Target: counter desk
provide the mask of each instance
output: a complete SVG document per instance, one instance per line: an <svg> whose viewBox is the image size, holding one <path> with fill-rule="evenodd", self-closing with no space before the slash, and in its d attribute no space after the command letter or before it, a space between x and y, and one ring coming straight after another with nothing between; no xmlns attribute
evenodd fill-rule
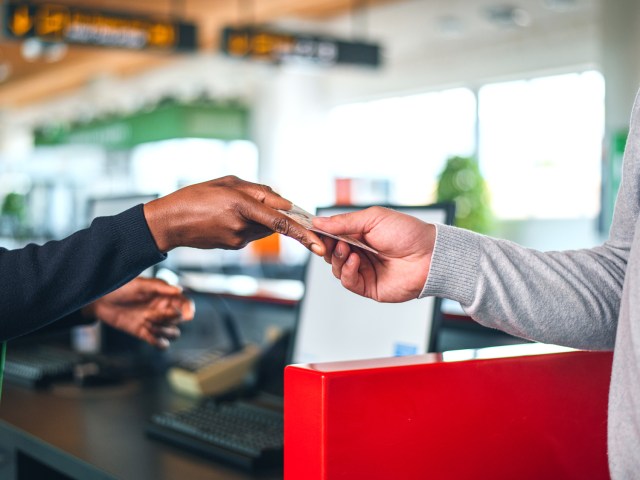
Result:
<svg viewBox="0 0 640 480"><path fill-rule="evenodd" d="M171 390L163 377L151 377L138 380L131 380L115 386L82 388L70 383L57 384L48 390L33 390L5 383L0 406L0 478L10 480L42 479L53 480L94 480L98 479L147 480L214 480L281 479L282 471L274 471L254 474L204 458L148 437L145 433L145 427L152 413L193 405L194 400L175 394Z"/></svg>

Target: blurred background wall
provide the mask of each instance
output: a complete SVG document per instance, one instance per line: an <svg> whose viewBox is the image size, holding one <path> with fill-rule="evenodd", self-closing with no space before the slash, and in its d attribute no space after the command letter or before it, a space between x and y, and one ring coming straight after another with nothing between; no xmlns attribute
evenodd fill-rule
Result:
<svg viewBox="0 0 640 480"><path fill-rule="evenodd" d="M266 183L308 210L338 202L361 204L422 204L436 201L440 176L451 157L469 158L478 164L481 179L464 170L456 178L462 193L485 181L491 215L480 230L543 250L586 247L597 244L606 236L620 175L620 164L631 108L640 77L640 5L634 0L464 0L326 1L261 0L228 2L181 1L165 2L80 1L60 1L56 5L176 19L198 26L197 48L187 52L140 51L52 42L5 38L0 45L0 198L6 206L0 224L0 245L9 247L64 236L89 222L96 200L118 197L135 203L148 195L162 195L188 184L228 174ZM382 59L378 67L320 64L297 59L279 62L230 57L219 50L222 27L239 25L373 43L379 45ZM176 268L215 270L223 267L249 270L267 256L270 264L301 265L307 253L285 238L274 248L253 247L240 252L203 252L184 249L174 252L170 260ZM117 143L134 118L146 125L138 140ZM456 195L459 215L470 215L477 207L472 196ZM5 30L12 25L5 11ZM53 133L74 131L64 138Z"/></svg>

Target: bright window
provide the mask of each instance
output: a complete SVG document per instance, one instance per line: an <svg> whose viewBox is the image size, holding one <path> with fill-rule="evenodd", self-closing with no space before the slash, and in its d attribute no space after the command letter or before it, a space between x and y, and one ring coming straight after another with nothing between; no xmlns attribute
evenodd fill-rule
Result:
<svg viewBox="0 0 640 480"><path fill-rule="evenodd" d="M204 139L178 139L144 144L137 147L132 151L131 160L134 180L138 191L166 194L186 185L205 181L232 174L249 181L256 181L258 172L258 157L256 145L247 141L227 141Z"/></svg>
<svg viewBox="0 0 640 480"><path fill-rule="evenodd" d="M440 92L398 97L336 107L329 115L330 152L326 156L330 173L335 177L350 177L372 179L387 179L389 183L389 202L396 204L421 204L433 202L435 195L436 179L448 157L454 155L470 155L474 150L476 98L470 89L459 88Z"/></svg>
<svg viewBox="0 0 640 480"><path fill-rule="evenodd" d="M585 73L554 76L524 81L490 84L481 88L478 95L480 136L479 141L480 166L489 186L494 214L500 219L555 218L593 218L598 214L600 206L601 152L604 127L604 81L601 73L590 71Z"/></svg>

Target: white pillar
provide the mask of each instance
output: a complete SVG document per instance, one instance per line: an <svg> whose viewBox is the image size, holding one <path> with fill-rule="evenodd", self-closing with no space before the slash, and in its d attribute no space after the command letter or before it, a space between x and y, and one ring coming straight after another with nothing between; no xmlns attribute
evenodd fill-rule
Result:
<svg viewBox="0 0 640 480"><path fill-rule="evenodd" d="M626 132L635 95L640 85L640 12L640 2L636 0L601 0L601 57L600 61L605 81L605 127L603 169L603 211L601 228L604 233L608 231L612 216L614 200L620 180L621 152L616 150L617 138Z"/></svg>
<svg viewBox="0 0 640 480"><path fill-rule="evenodd" d="M632 104L640 83L640 2L636 0L603 0L601 5L602 35L601 63L606 83L606 123L607 133L628 126Z"/></svg>
<svg viewBox="0 0 640 480"><path fill-rule="evenodd" d="M273 68L264 71L256 83L253 105L253 132L260 156L259 179L298 205L313 212L318 205L331 203L333 198L333 180L329 175L321 153L324 142L329 141L323 132L324 118L327 110L324 92L325 85L323 72L290 67ZM309 253L300 244L288 238L283 238L281 261L294 264L302 263Z"/></svg>
<svg viewBox="0 0 640 480"><path fill-rule="evenodd" d="M260 158L259 176L261 181L274 187L282 194L306 208L314 208L325 199L326 189L332 187L332 179L328 179L319 152L322 145L327 140L323 132L324 118L327 111L324 76L321 71L299 69L292 67L283 67L275 71L263 72L263 76L257 84L254 101L253 118L253 126L254 138L258 146Z"/></svg>

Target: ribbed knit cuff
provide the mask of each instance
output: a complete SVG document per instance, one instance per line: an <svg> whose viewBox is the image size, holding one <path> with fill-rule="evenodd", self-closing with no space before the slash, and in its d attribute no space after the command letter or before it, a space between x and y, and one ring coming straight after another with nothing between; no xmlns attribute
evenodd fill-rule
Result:
<svg viewBox="0 0 640 480"><path fill-rule="evenodd" d="M479 266L480 250L479 241L482 236L476 233L460 228L438 224L436 228L436 239L429 272L424 286L419 298L427 296L434 296L453 300L465 305L471 304L474 298Z"/></svg>
<svg viewBox="0 0 640 480"><path fill-rule="evenodd" d="M166 259L167 255L161 252L157 246L146 221L142 203L125 211L113 217L113 231L119 240L118 244L127 267L139 268L144 269L149 267Z"/></svg>

